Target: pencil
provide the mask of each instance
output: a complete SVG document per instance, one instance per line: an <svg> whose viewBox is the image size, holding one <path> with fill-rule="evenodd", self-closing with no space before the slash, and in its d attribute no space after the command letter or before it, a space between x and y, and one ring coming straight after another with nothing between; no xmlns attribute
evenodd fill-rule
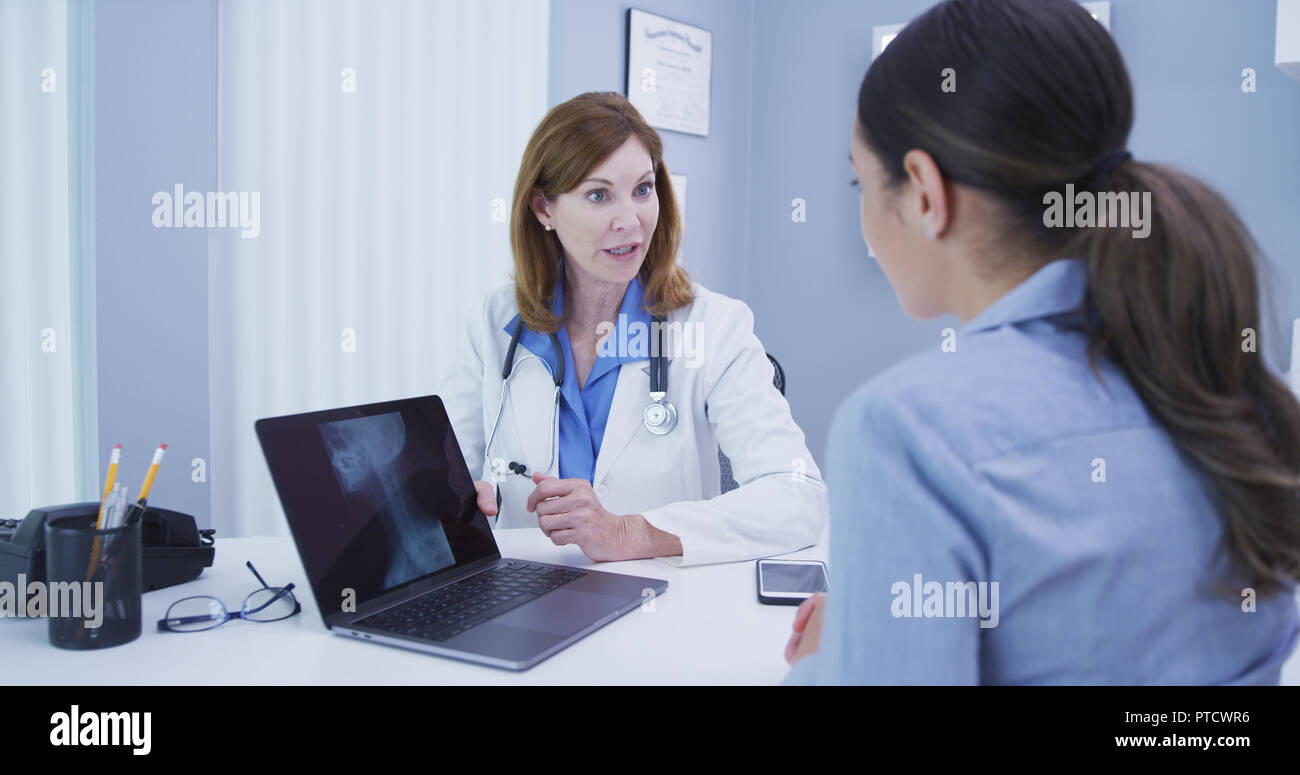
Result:
<svg viewBox="0 0 1300 775"><path fill-rule="evenodd" d="M107 474L96 525L96 529L102 529L104 516L105 506L108 496L112 490L116 479L116 475L122 451L122 445L119 444L114 446L111 452L109 466Z"/></svg>
<svg viewBox="0 0 1300 775"><path fill-rule="evenodd" d="M154 456L138 495L138 500L144 500L148 495L168 445L162 442L159 447L155 452Z"/></svg>

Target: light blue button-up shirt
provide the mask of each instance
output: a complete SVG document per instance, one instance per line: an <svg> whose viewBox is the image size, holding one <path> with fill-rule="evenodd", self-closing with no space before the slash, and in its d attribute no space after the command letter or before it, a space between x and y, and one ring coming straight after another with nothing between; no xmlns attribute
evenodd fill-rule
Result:
<svg viewBox="0 0 1300 775"><path fill-rule="evenodd" d="M583 387L579 390L572 350L565 325L557 334L565 361L565 374L561 389L561 404L558 415L558 469L560 478L579 478L592 481L620 369L623 364L648 358L648 351L639 345L648 343L651 317L644 307L644 288L639 278L632 278L627 288L607 347L598 348L597 358ZM554 373L556 369L554 350L548 335L525 328L520 339L521 345L547 362ZM560 272L551 310L559 316L563 309L563 272ZM505 327L506 334L512 334L520 316L516 315Z"/></svg>
<svg viewBox="0 0 1300 775"><path fill-rule="evenodd" d="M1067 259L1051 262L955 333L953 352L935 347L892 368L854 392L837 410L828 444L827 481L831 507L830 593L819 651L797 662L785 683L1186 684L1275 683L1300 634L1295 597L1287 592L1248 608L1241 576L1224 574L1223 531L1209 482L1177 449L1115 365L1099 362L1104 385L1090 372L1077 308L1086 284L1086 263ZM1228 596L1217 598L1211 584L1223 579Z"/></svg>

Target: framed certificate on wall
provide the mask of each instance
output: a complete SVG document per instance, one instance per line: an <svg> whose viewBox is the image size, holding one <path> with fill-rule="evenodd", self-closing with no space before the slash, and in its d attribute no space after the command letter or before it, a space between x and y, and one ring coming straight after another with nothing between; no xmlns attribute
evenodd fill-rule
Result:
<svg viewBox="0 0 1300 775"><path fill-rule="evenodd" d="M702 136L709 134L712 32L636 9L629 9L627 51L627 97L652 127Z"/></svg>

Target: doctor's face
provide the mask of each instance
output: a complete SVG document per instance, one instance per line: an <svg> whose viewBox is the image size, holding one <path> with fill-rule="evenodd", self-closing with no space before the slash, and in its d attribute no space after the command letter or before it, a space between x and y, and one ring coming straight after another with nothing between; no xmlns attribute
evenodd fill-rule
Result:
<svg viewBox="0 0 1300 775"><path fill-rule="evenodd" d="M534 211L543 224L553 227L564 249L570 269L574 267L591 278L610 283L626 284L637 275L643 262L657 223L659 208L653 164L645 147L634 134L628 140L592 171L574 190L559 195L551 202L538 195L534 199Z"/></svg>

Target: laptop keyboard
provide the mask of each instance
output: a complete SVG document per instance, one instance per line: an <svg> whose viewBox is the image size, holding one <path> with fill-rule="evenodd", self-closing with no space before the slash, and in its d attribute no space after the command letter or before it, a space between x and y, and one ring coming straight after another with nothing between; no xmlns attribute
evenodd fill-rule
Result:
<svg viewBox="0 0 1300 775"><path fill-rule="evenodd" d="M442 642L585 575L581 572L517 562L506 562L493 569L479 573L358 621L356 625L379 629L392 633Z"/></svg>

